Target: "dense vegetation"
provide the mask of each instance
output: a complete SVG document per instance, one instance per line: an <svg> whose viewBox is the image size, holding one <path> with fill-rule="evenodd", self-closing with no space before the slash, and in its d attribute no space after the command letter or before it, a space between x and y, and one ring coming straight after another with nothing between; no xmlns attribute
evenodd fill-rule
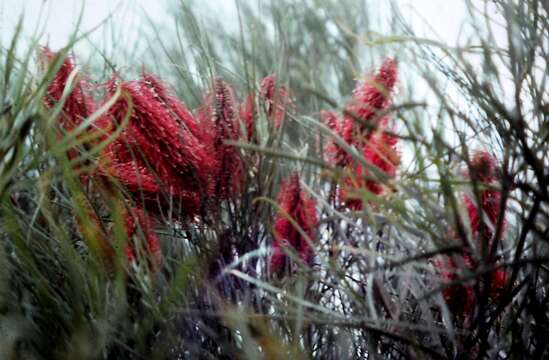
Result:
<svg viewBox="0 0 549 360"><path fill-rule="evenodd" d="M172 3L173 24L148 24L138 55L114 44L89 44L87 35L77 31L64 49L49 49L39 36L25 38L21 22L0 50L0 359L221 359L473 358L512 359L548 357L549 324L549 125L548 112L549 8L545 0L465 2L469 16L465 39L455 46L414 34L396 4L351 0L236 1L236 30L200 11L198 2ZM392 21L380 31L373 31L378 10L373 5L386 7ZM76 50L85 42L96 54L86 63Z"/></svg>

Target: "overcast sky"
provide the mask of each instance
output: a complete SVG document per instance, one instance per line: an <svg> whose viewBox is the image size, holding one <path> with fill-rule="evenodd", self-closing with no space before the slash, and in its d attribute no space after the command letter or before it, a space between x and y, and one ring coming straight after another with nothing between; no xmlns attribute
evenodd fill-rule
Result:
<svg viewBox="0 0 549 360"><path fill-rule="evenodd" d="M126 41L137 35L137 29L146 16L157 22L170 22L171 18L167 11L168 1L156 0L18 0L0 0L0 32L5 40L15 25L20 14L25 10L25 31L29 34L38 23L42 26L47 40L52 48L58 48L65 45L69 36L73 30L82 6L85 7L81 29L90 30L97 26L111 14L115 16L117 25L127 38ZM424 32L433 36L433 28L443 40L453 45L460 33L460 26L467 17L463 0L397 0L407 19L419 33ZM207 4L218 9L222 8L219 12L229 22L235 18L234 2L230 0L209 0ZM368 2L374 5L386 4L385 8L389 8L389 1L383 0L370 1ZM101 39L102 31L95 31L91 39ZM257 0L249 0L255 4Z"/></svg>

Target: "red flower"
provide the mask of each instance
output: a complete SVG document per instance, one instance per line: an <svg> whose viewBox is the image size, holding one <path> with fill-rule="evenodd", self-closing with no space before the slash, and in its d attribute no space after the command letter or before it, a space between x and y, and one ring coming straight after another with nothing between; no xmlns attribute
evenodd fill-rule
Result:
<svg viewBox="0 0 549 360"><path fill-rule="evenodd" d="M489 152L482 150L484 151L479 151L473 154L473 157L471 161L468 175L471 180L487 183L497 180L496 167L496 160Z"/></svg>
<svg viewBox="0 0 549 360"><path fill-rule="evenodd" d="M71 87L70 91L62 104L62 109L59 120L60 125L65 131L70 132L82 124L85 119L96 111L96 105L94 100L90 93L92 85L79 73L76 71L72 57L65 57L53 80L48 86L44 101L45 106L50 109L54 108L61 100L67 86ZM52 51L46 47L41 48L41 55L43 62L46 66L51 66L59 55L58 53ZM79 153L77 149L69 149L67 154L70 159L76 158ZM72 80L70 84L68 83L72 75Z"/></svg>
<svg viewBox="0 0 549 360"><path fill-rule="evenodd" d="M362 154L366 162L379 170L390 178L394 178L400 161L400 154L396 147L398 139L395 137L383 132L377 132L371 136L364 145ZM348 208L359 210L362 208L363 200L351 194L361 189L366 189L373 194L379 196L386 194L388 190L392 188L390 182L385 183L381 183L375 180L366 178L373 176L368 169L368 168L357 162L354 166L353 173L355 174L344 179L344 184L340 191L340 198Z"/></svg>
<svg viewBox="0 0 549 360"><path fill-rule="evenodd" d="M69 78L73 75L73 80L70 85L72 88L62 106L62 112L60 120L61 124L66 131L71 131L83 122L83 120L93 113L96 108L95 102L89 92L91 88L91 84L76 71L72 57L65 57L53 81L49 84L44 101L45 105L49 108L53 108L62 98L62 96L68 84ZM59 54L51 51L48 47L42 47L42 55L45 65L52 65Z"/></svg>
<svg viewBox="0 0 549 360"><path fill-rule="evenodd" d="M490 293L489 294L492 299L497 299L505 288L508 280L507 272L503 269L496 269L491 275Z"/></svg>
<svg viewBox="0 0 549 360"><path fill-rule="evenodd" d="M246 130L246 137L248 142L257 143L257 139L254 132L254 113L252 105L253 101L252 97L249 94L246 99L245 103L240 105L240 118L243 122Z"/></svg>
<svg viewBox="0 0 549 360"><path fill-rule="evenodd" d="M364 122L368 122L374 120L379 111L388 108L390 104L390 96L396 82L397 76L397 67L396 62L392 59L386 59L383 63L378 73L372 78L358 85L354 90L352 100L348 105L346 110L350 113L355 115ZM362 133L365 129L362 127L360 132ZM377 119L378 122L382 119Z"/></svg>
<svg viewBox="0 0 549 360"><path fill-rule="evenodd" d="M155 98L166 110L170 112L171 116L174 120L177 123L186 130L193 134L197 138L201 140L206 135L203 129L183 102L179 101L170 91L167 84L151 74L144 73L143 76L142 81L149 89Z"/></svg>
<svg viewBox="0 0 549 360"><path fill-rule="evenodd" d="M456 263L451 257L447 256L443 258L445 260L435 260L435 267L439 270L441 279L444 283L451 284L444 287L442 291L443 298L447 304L450 311L456 316L462 320L466 319L471 315L474 310L475 304L474 290L472 284L466 284L464 280L460 283L460 278L466 275L465 270L470 270L474 267L470 256L465 255L461 257L463 262L462 267L458 267ZM450 283L458 282L454 284Z"/></svg>
<svg viewBox="0 0 549 360"><path fill-rule="evenodd" d="M170 95L160 82L149 74L143 80L120 83L122 91L131 97L132 111L129 123L118 140L110 145L104 153L111 158L111 164L108 172L116 177L131 191L135 189L154 197L162 192L180 202L174 206L181 207L186 216L199 213L203 197L213 193L212 175L216 159L211 153L211 145L202 141L191 130L198 134L199 129L192 120L185 106ZM129 104L127 98L122 95L109 110L110 114L119 124L127 114ZM114 94L114 84L109 85L110 94ZM141 198L136 195L136 201Z"/></svg>
<svg viewBox="0 0 549 360"><path fill-rule="evenodd" d="M320 114L321 121L331 130L336 133L338 133L341 122L341 120L338 116L338 115L335 111L323 110Z"/></svg>
<svg viewBox="0 0 549 360"><path fill-rule="evenodd" d="M134 262L136 258L133 237L136 235L142 235L145 240L147 254L149 254L154 265L156 266L160 264L162 259L162 255L158 239L154 231L151 218L144 213L142 209L137 208L133 208L130 210L125 212L124 217L124 223L127 237L129 242L130 242L126 248L126 256L130 262Z"/></svg>
<svg viewBox="0 0 549 360"><path fill-rule="evenodd" d="M353 122L349 122L338 116L337 112L331 111L321 111L320 116L322 122L329 127L334 134L341 137L348 145L353 143L352 133ZM325 158L328 163L338 167L344 167L349 161L349 156L346 150L343 149L340 145L336 143L335 139L330 139L325 150ZM346 129L345 127L350 127L350 129Z"/></svg>
<svg viewBox="0 0 549 360"><path fill-rule="evenodd" d="M475 304L474 284L463 281L460 283L460 277L464 276L468 271L473 272L476 270L476 266L470 255L465 254L460 257L463 262L462 267L458 267L455 261L450 256L444 256L443 260L439 259L435 260L435 265L439 272L439 276L444 283L457 283L443 287L442 294L450 311L461 320L468 318L474 310ZM488 293L489 297L492 301L498 299L505 287L508 279L506 271L502 269L497 269L491 273Z"/></svg>
<svg viewBox="0 0 549 360"><path fill-rule="evenodd" d="M273 248L273 253L270 266L272 273L277 273L283 270L287 262L287 258L283 248L290 246L296 251L302 261L308 264L311 263L313 254L310 241L313 241L317 225L316 202L305 194L301 188L298 172L294 172L286 182L282 184L278 197L278 202L280 206L280 210L276 218L274 229L275 230ZM308 240L298 231L299 227L307 237ZM294 225L290 219L292 219L298 227Z"/></svg>
<svg viewBox="0 0 549 360"><path fill-rule="evenodd" d="M496 159L486 151L481 151L474 154L470 165L470 169L468 175L471 180L478 182L480 187L479 196L480 205L483 215L482 220L476 203L470 195L464 195L463 200L467 209L471 231L474 238L479 234L479 230L481 231L480 235L481 241L490 241L494 234L496 225L501 211L500 204L501 195L499 191L492 189L482 188L483 186L496 184L497 180L496 169ZM505 222L504 220L501 225L500 234L503 234Z"/></svg>
<svg viewBox="0 0 549 360"><path fill-rule="evenodd" d="M215 198L221 199L231 197L240 192L242 188L243 174L243 163L238 150L235 146L226 143L226 141L238 141L240 138L240 131L238 118L235 112L235 100L233 90L222 80L218 78L214 80L214 87L213 92L206 97L205 103L199 111L198 116L199 123L211 129L209 133L212 138L212 144L213 152L217 158L213 163L216 164L215 176L214 193Z"/></svg>
<svg viewBox="0 0 549 360"><path fill-rule="evenodd" d="M264 100L267 114L269 118L274 120L275 128L279 128L284 120L288 105L289 106L293 106L292 102L285 86L277 86L276 74L272 74L267 76L260 81L260 97Z"/></svg>
<svg viewBox="0 0 549 360"><path fill-rule="evenodd" d="M483 215L482 220L477 206L470 196L464 195L463 200L467 210L471 231L474 237L480 235L480 240L489 242L493 236L495 225L500 214L500 193L496 190L481 188L479 196ZM467 176L472 180L478 182L480 187L492 184L497 181L496 168L496 159L486 151L481 151L474 154L470 164L470 168ZM461 317L471 313L472 309L470 305L469 295L464 297L464 293L474 295L466 285L459 284L444 289L443 294L445 299L453 313ZM504 288L507 281L507 273L502 269L498 269L490 274L489 295L491 299L496 299ZM437 263L437 267L441 269L440 275L443 280L447 281L451 281L456 278L450 273L454 273L456 266L452 259L448 258L448 265ZM473 262L470 254L470 250L466 247L462 253L467 268L474 272L478 265ZM463 301L466 297L467 301Z"/></svg>
<svg viewBox="0 0 549 360"><path fill-rule="evenodd" d="M289 108L293 108L294 104L285 86L277 86L275 73L263 78L260 82L260 87L259 98L264 107L267 117L273 121L275 128L279 128L282 124ZM245 103L240 105L240 117L246 128L248 141L258 141L254 137L254 118L258 110L256 106L252 106L255 97L251 94L246 97Z"/></svg>
<svg viewBox="0 0 549 360"><path fill-rule="evenodd" d="M376 126L386 126L388 120L386 116L377 119L381 112L387 109L390 105L390 96L396 83L397 73L396 61L387 58L382 65L378 73L370 79L357 85L353 92L352 99L346 108L346 112L338 127L338 134L347 144L356 146L361 148L364 144L375 131ZM350 155L342 148L336 144L334 144L335 149L338 153L336 166L345 166L352 160ZM368 129L365 123L374 126L374 129ZM358 127L356 118L360 121ZM376 123L372 123L375 119Z"/></svg>

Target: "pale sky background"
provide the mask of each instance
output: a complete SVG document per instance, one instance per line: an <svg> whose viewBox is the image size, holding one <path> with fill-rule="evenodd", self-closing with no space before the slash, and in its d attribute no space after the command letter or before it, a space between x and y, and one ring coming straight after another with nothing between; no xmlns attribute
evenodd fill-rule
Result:
<svg viewBox="0 0 549 360"><path fill-rule="evenodd" d="M67 40L73 29L81 8L85 6L81 29L90 30L99 24L111 14L115 15L119 27L129 39L136 35L137 29L146 16L157 22L171 22L172 18L168 12L168 1L164 0L0 0L0 32L5 41L6 36L15 25L21 13L25 9L25 31L30 34L37 24L43 25L44 32L52 48L59 48L66 44ZM434 28L442 40L454 44L461 30L460 26L467 16L463 0L397 0L407 20L411 22L416 31L434 36ZM211 0L203 2L214 9L229 23L236 23L236 16L233 0ZM367 2L381 10L390 6L390 0L371 0ZM92 39L101 39L100 30L92 34ZM388 23L381 16L380 22ZM257 0L247 0L255 4ZM426 21L432 29L427 26Z"/></svg>

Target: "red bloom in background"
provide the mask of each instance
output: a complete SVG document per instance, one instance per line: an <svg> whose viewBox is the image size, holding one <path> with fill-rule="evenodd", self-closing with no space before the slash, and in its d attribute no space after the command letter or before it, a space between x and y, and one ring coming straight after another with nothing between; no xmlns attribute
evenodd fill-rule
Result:
<svg viewBox="0 0 549 360"><path fill-rule="evenodd" d="M265 103L266 111L269 118L274 120L275 128L279 128L284 120L288 106L293 106L292 102L285 86L278 86L277 81L276 74L272 74L267 76L260 81L260 94Z"/></svg>
<svg viewBox="0 0 549 360"><path fill-rule="evenodd" d="M463 201L468 213L469 224L473 237L480 236L480 241L489 243L494 235L496 223L502 209L500 209L500 194L497 190L482 188L483 186L492 185L497 182L496 159L486 151L479 151L474 154L470 162L469 172L465 175L470 179L477 182L481 188L479 192L480 201L480 205L483 215L481 219L480 212L474 200L468 195L464 195ZM490 274L490 283L484 285L488 287L488 292L490 299L495 300L505 288L507 280L507 273L502 269L497 269ZM444 297L452 311L457 315L462 316L464 312L458 305L463 297L456 289L465 285L459 285L451 286L443 291ZM438 262L441 278L446 281L450 280L448 274L454 271L457 265L447 256L448 262L447 266ZM472 259L469 247L464 247L462 255L466 260L466 267L475 272L478 265ZM505 226L505 221L503 221L501 226ZM502 234L504 228L500 228Z"/></svg>
<svg viewBox="0 0 549 360"><path fill-rule="evenodd" d="M464 195L464 202L468 213L471 231L474 237L478 235L480 229L480 240L489 242L495 233L495 229L501 211L500 204L501 195L499 191L494 189L481 188L479 192L480 207L482 210L483 218L481 219L480 213L476 203L475 198L468 195ZM495 158L486 151L479 151L473 155L468 175L471 180L478 182L480 187L497 183L496 164ZM504 220L501 225L500 234L503 234L505 222Z"/></svg>
<svg viewBox="0 0 549 360"><path fill-rule="evenodd" d="M241 191L244 171L243 164L239 151L235 146L227 144L226 141L238 141L240 138L240 131L238 118L235 112L235 99L233 89L221 79L217 78L214 82L213 92L206 97L205 103L199 111L197 116L200 124L207 128L212 139L212 146L216 159L213 163L216 164L216 169L211 173L215 175L214 192L214 197L220 199L228 198L233 196Z"/></svg>
<svg viewBox="0 0 549 360"><path fill-rule="evenodd" d="M339 127L341 123L341 120L338 115L335 111L325 110L324 110L320 112L320 114L321 122L325 124L329 129L335 133L339 133Z"/></svg>
<svg viewBox="0 0 549 360"><path fill-rule="evenodd" d="M121 90L131 97L132 111L128 125L117 140L108 146L105 153L110 159L108 173L114 176L131 191L135 190L146 197L156 197L163 192L180 203L173 204L175 208L180 207L187 216L199 213L203 198L213 193L212 175L216 159L211 153L210 146L192 133L191 128L198 134L198 128L191 119L186 107L169 94L160 82L149 74L143 80L120 83ZM117 123L121 123L129 109L129 103L126 97L121 96L108 111ZM110 94L114 94L114 84L109 85ZM136 200L140 201L140 196L136 196Z"/></svg>
<svg viewBox="0 0 549 360"><path fill-rule="evenodd" d="M152 219L144 213L143 209L137 208L133 208L125 212L124 217L124 224L129 243L126 248L126 256L130 262L134 262L136 258L135 249L133 242L133 236L142 233L146 243L146 248L147 254L149 254L154 265L155 266L159 265L162 259L162 255L158 239L154 231L153 226Z"/></svg>
<svg viewBox="0 0 549 360"><path fill-rule="evenodd" d="M485 183L489 183L497 180L496 160L489 152L482 150L484 151L479 151L473 154L473 157L471 161L468 175L471 180L473 180Z"/></svg>
<svg viewBox="0 0 549 360"><path fill-rule="evenodd" d="M353 122L344 121L335 111L328 111L321 111L320 116L322 123L329 127L334 134L341 137L343 141L350 145L353 143L353 139L351 135L353 134ZM340 145L336 143L335 139L330 139L325 150L325 158L328 163L338 167L344 167L349 161L350 157L346 150L343 149ZM343 136L347 135L347 137Z"/></svg>
<svg viewBox="0 0 549 360"><path fill-rule="evenodd" d="M475 272L476 266L470 255L464 253L461 257L463 263L460 268L450 256L445 256L441 259L437 259L434 263L439 272L439 276L443 283L449 284L455 282L457 283L446 286L442 289L442 295L447 304L450 311L461 320L468 318L473 313L476 301L474 290L474 284L468 283L464 281L460 283L460 278L466 275L466 271ZM490 283L486 285L488 288L488 297L493 301L497 300L505 288L508 277L505 269L496 269L490 275Z"/></svg>
<svg viewBox="0 0 549 360"><path fill-rule="evenodd" d="M293 108L294 104L285 86L277 86L276 78L276 74L272 74L265 77L260 81L259 98L264 106L267 117L274 122L275 128L279 128L282 124L289 108ZM244 103L240 107L240 117L246 128L248 142L258 142L254 137L254 118L258 111L257 106L252 106L255 98L253 95L248 95Z"/></svg>
<svg viewBox="0 0 549 360"><path fill-rule="evenodd" d="M252 105L253 101L254 101L251 95L248 95L245 101L245 103L240 105L240 118L243 122L245 127L246 133L246 137L248 142L257 143L257 139L254 130L254 110L256 110Z"/></svg>
<svg viewBox="0 0 549 360"><path fill-rule="evenodd" d="M390 178L396 177L397 168L400 162L400 154L396 147L398 140L397 138L386 133L378 132L372 135L364 145L362 154L366 162L379 170ZM352 192L356 192L361 189L366 189L373 194L379 196L384 195L391 187L390 182L383 184L375 180L366 178L372 176L368 168L357 162L354 168L354 176L346 178L340 192L340 197L347 207L352 209L361 210L363 203L361 199L350 196Z"/></svg>
<svg viewBox="0 0 549 360"><path fill-rule="evenodd" d="M346 108L344 116L340 118L334 111L322 111L321 120L344 141L350 146L360 149L365 160L389 177L394 177L400 160L400 155L397 149L397 138L386 133L390 118L385 114L378 119L379 114L390 106L390 96L395 85L397 77L397 71L396 62L391 59L386 59L377 73L367 81L359 83L353 92L352 98ZM345 177L339 190L339 197L346 207L357 210L362 209L362 201L357 195L360 190L365 189L376 195L383 195L388 187L372 179L364 179L373 175L366 167L354 160L346 150L332 139L328 144L325 154L328 162L337 167L344 167L351 175ZM366 126L366 123L374 127Z"/></svg>
<svg viewBox="0 0 549 360"><path fill-rule="evenodd" d="M489 294L492 299L497 299L505 288L506 284L508 280L507 272L503 269L496 269L491 275L491 279L490 290Z"/></svg>
<svg viewBox="0 0 549 360"><path fill-rule="evenodd" d="M358 85L353 91L352 99L346 108L347 112L355 115L364 122L369 122L374 120L379 111L387 109L390 105L390 96L396 83L397 75L397 67L396 62L392 59L386 59L383 63L377 74L368 80ZM361 126L360 133L364 133L364 127ZM378 124L381 119L377 119Z"/></svg>
<svg viewBox="0 0 549 360"><path fill-rule="evenodd" d="M461 256L463 263L463 267L458 267L456 263L451 257L447 256L443 257L443 260L436 260L435 264L440 273L440 277L443 282L451 285L445 286L442 291L443 298L447 304L450 311L462 320L466 319L473 313L475 304L474 288L473 288L472 284L460 283L460 278L466 275L464 271L466 269L471 270L473 267L473 263L469 255ZM459 282L455 284L450 284L453 282Z"/></svg>
<svg viewBox="0 0 549 360"><path fill-rule="evenodd" d="M283 249L287 246L291 246L305 263L311 264L313 252L309 241L313 241L318 222L316 212L316 201L308 197L301 188L298 172L294 172L287 181L282 184L278 197L278 201L280 209L275 221L273 251L270 263L271 273L278 273L284 269L287 263L287 256ZM304 238L290 219L292 219L309 239Z"/></svg>
<svg viewBox="0 0 549 360"><path fill-rule="evenodd" d="M387 117L377 118L381 112L387 109L390 105L390 97L396 83L397 75L397 66L395 61L391 59L386 59L383 63L378 73L368 80L364 82L359 83L353 91L353 95L351 100L347 106L344 116L339 122L338 128L338 134L347 144L356 146L361 149L374 132L378 126L386 126L388 121ZM330 152L336 153L336 166L345 166L349 164L352 159L345 149L332 142ZM369 129L366 123L374 128Z"/></svg>

